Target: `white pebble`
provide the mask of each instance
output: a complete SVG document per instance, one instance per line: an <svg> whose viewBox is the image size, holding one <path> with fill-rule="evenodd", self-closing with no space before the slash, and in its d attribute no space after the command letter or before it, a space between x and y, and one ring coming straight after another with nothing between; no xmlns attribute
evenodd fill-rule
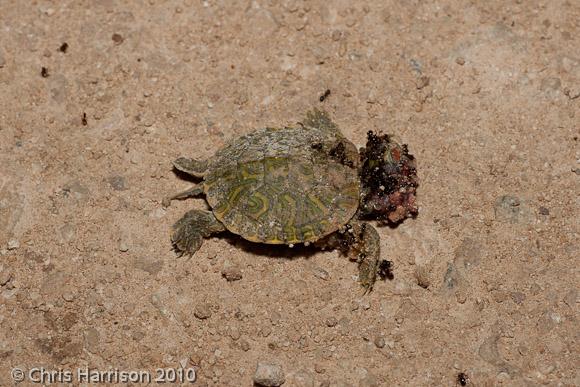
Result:
<svg viewBox="0 0 580 387"><path fill-rule="evenodd" d="M14 250L19 248L20 246L20 244L18 240L13 239L8 242L8 247L7 245L8 250Z"/></svg>

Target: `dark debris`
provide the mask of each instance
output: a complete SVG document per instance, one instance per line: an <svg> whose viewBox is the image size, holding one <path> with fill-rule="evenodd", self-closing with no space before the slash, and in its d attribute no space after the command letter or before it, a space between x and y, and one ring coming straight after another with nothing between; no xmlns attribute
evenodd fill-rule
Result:
<svg viewBox="0 0 580 387"><path fill-rule="evenodd" d="M393 263L390 261L386 260L382 260L379 265L378 276L383 280L387 279L391 280L395 277L392 271L393 267Z"/></svg>
<svg viewBox="0 0 580 387"><path fill-rule="evenodd" d="M329 95L330 97L331 92L330 89L327 89L324 93L324 94L319 97L320 102L323 102Z"/></svg>

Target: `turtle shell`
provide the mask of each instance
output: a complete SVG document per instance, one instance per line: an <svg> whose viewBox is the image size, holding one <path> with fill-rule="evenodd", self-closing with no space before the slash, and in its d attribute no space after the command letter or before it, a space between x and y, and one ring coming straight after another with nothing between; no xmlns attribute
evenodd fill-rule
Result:
<svg viewBox="0 0 580 387"><path fill-rule="evenodd" d="M217 152L211 161L203 183L208 202L217 218L230 231L250 241L271 244L290 244L315 241L337 230L351 219L356 212L359 204L360 185L357 171L358 157L356 147L342 136L339 132L299 126L300 127L278 129L270 128L261 129L236 139Z"/></svg>

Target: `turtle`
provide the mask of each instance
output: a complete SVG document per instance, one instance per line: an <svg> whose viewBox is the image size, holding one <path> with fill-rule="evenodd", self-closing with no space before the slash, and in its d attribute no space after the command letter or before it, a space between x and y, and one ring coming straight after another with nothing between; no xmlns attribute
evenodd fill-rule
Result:
<svg viewBox="0 0 580 387"><path fill-rule="evenodd" d="M307 112L303 120L291 126L262 128L232 140L216 152L213 157L204 160L180 156L173 163L173 168L202 181L185 191L163 198L163 206L168 207L172 200L205 195L209 210L194 209L187 212L172 227L171 242L175 253L193 255L201 247L203 240L221 232L228 231L252 242L276 245L312 244L322 249L338 249L358 263L360 283L366 292L371 291L376 280L390 265L390 261L381 260L379 233L368 220L377 219L383 223L394 224L417 214L415 192L418 185L414 157L409 153L406 145L401 145L387 136L368 131L366 147L359 149L342 134L337 126L324 111L314 109Z"/></svg>

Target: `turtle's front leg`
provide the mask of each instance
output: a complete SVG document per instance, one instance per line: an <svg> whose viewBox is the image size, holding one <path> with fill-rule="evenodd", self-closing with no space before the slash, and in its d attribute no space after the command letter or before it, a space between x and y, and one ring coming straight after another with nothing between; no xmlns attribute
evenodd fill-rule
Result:
<svg viewBox="0 0 580 387"><path fill-rule="evenodd" d="M376 280L380 264L380 238L376 230L371 224L356 221L352 221L342 229L317 242L317 246L324 248L334 248L338 249L352 260L359 264L359 281L367 293L371 291Z"/></svg>
<svg viewBox="0 0 580 387"><path fill-rule="evenodd" d="M173 226L173 232L171 239L173 247L179 256L186 254L193 255L201 246L203 242L203 238L207 238L213 234L220 232L225 231L225 227L215 217L212 212L199 210L190 210L179 220Z"/></svg>
<svg viewBox="0 0 580 387"><path fill-rule="evenodd" d="M188 174L191 176L201 178L199 177L203 177L208 168L208 160L198 160L190 158L184 157L180 157L173 162L173 166L180 171Z"/></svg>

